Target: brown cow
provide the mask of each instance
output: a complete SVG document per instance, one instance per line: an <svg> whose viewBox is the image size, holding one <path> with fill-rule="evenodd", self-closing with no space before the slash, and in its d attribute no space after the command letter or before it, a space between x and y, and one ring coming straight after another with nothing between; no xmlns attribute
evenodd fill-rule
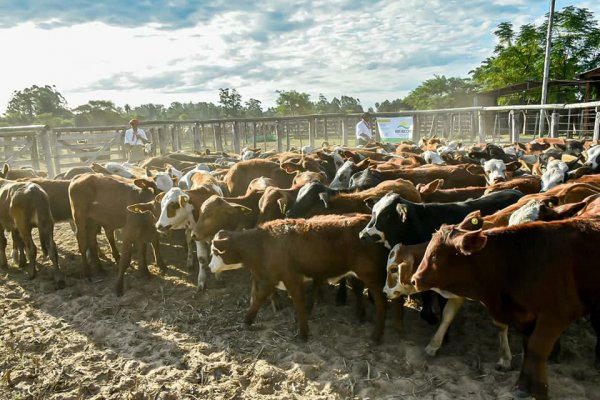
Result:
<svg viewBox="0 0 600 400"><path fill-rule="evenodd" d="M299 336L304 341L308 336L308 317L304 299L304 278L310 278L321 282L353 272L364 282L374 299L376 311L375 328L372 338L376 341L380 340L383 333L385 314L385 302L382 291L385 280L385 262L388 252L383 246L359 240L358 233L368 222L370 215L357 214L341 216L337 215L319 216L309 219L278 220L263 224L257 228L236 232L220 231L212 242L212 253L213 257L209 266L214 273L239 268L243 265L251 270L253 282L252 299L250 308L245 317L245 324L251 324L261 306L282 282L291 297L298 316Z"/></svg>
<svg viewBox="0 0 600 400"><path fill-rule="evenodd" d="M242 161L231 167L225 176L224 179L230 194L233 196L240 196L245 193L250 182L255 178L263 176L273 179L277 184L278 187L289 188L295 175L288 173L282 169L278 163L260 159L251 159L253 160Z"/></svg>
<svg viewBox="0 0 600 400"><path fill-rule="evenodd" d="M36 262L37 250L32 238L31 229L37 226L42 247L49 256L54 267L54 280L57 287L62 289L65 285L64 277L59 267L57 249L53 238L54 222L50 208L50 202L46 193L41 187L33 183L25 182L10 182L3 180L0 190L0 267L4 268L8 265L5 253L7 242L4 236L4 231L9 229L13 234L13 246L18 249L25 249L31 272L29 277L33 279L36 275Z"/></svg>
<svg viewBox="0 0 600 400"><path fill-rule="evenodd" d="M576 219L550 222L536 222L510 227L489 230L465 231L455 227L444 227L433 236L418 270L411 280L418 290L435 289L449 296L458 295L481 301L495 320L514 327L526 336L525 355L517 385L518 395L531 395L538 399L548 399L547 359L560 335L572 322L587 314L591 314L591 321L596 334L600 334L600 270L597 266L597 260L600 255L600 221ZM600 346L596 344L596 365L600 366Z"/></svg>

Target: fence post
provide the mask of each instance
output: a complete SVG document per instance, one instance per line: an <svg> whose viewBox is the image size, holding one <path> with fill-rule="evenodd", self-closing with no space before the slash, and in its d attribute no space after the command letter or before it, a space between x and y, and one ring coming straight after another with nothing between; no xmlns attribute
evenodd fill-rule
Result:
<svg viewBox="0 0 600 400"><path fill-rule="evenodd" d="M257 148L257 123L254 121L252 124L252 144L253 142L252 148L255 149Z"/></svg>
<svg viewBox="0 0 600 400"><path fill-rule="evenodd" d="M348 144L347 125L347 119L344 117L342 117L341 133L342 135L342 144L345 146L349 145Z"/></svg>
<svg viewBox="0 0 600 400"><path fill-rule="evenodd" d="M36 171L40 169L39 155L38 150L38 145L37 134L36 136L35 134L30 136L31 142L31 146L30 151L32 162L33 167Z"/></svg>
<svg viewBox="0 0 600 400"><path fill-rule="evenodd" d="M559 134L559 113L555 111L553 111L551 115L550 138L558 138Z"/></svg>
<svg viewBox="0 0 600 400"><path fill-rule="evenodd" d="M240 139L239 124L237 121L233 121L232 124L232 134L233 138L232 139L233 149L236 154L240 154Z"/></svg>
<svg viewBox="0 0 600 400"><path fill-rule="evenodd" d="M281 149L283 148L282 141L283 136L282 129L282 125L281 121L277 120L275 125L276 131L276 140L277 140L276 144L277 148L277 152L280 153L284 150Z"/></svg>
<svg viewBox="0 0 600 400"><path fill-rule="evenodd" d="M198 153L201 149L200 127L198 122L197 122L193 125L192 129L193 135L193 151Z"/></svg>
<svg viewBox="0 0 600 400"><path fill-rule="evenodd" d="M44 128L44 129L41 133L40 138L46 164L48 177L53 179L56 174L55 167L53 163L52 153L51 153L49 137L49 131L52 130L48 128ZM57 167L60 172L60 164L58 164Z"/></svg>
<svg viewBox="0 0 600 400"><path fill-rule="evenodd" d="M221 135L221 128L220 124L218 124L212 123L212 124L214 139L215 148L217 152L223 152L223 145Z"/></svg>
<svg viewBox="0 0 600 400"><path fill-rule="evenodd" d="M478 111L478 139L479 143L484 143L485 141L485 130L486 128L485 123L484 112L482 111Z"/></svg>
<svg viewBox="0 0 600 400"><path fill-rule="evenodd" d="M312 148L316 147L315 146L315 134L316 130L317 120L315 117L313 120L309 120L309 146Z"/></svg>
<svg viewBox="0 0 600 400"><path fill-rule="evenodd" d="M596 141L600 140L600 111L597 111L595 115L595 119L593 136L593 140Z"/></svg>
<svg viewBox="0 0 600 400"><path fill-rule="evenodd" d="M510 110L509 115L510 120L511 132L510 137L511 143L515 143L519 141L519 133L517 123L517 119L515 110Z"/></svg>
<svg viewBox="0 0 600 400"><path fill-rule="evenodd" d="M167 146L168 142L167 131L167 125L163 125L162 128L159 128L160 146L160 154L163 155L167 153Z"/></svg>
<svg viewBox="0 0 600 400"><path fill-rule="evenodd" d="M173 124L172 126L171 124L172 147L173 151L176 152L180 149L179 142L179 128L177 125Z"/></svg>

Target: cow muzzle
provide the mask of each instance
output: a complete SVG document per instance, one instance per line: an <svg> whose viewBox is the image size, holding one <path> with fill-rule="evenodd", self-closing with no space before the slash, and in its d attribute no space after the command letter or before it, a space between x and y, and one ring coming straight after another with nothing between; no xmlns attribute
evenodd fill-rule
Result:
<svg viewBox="0 0 600 400"><path fill-rule="evenodd" d="M166 225L156 224L156 229L160 232L164 233L170 230L170 229L172 225Z"/></svg>

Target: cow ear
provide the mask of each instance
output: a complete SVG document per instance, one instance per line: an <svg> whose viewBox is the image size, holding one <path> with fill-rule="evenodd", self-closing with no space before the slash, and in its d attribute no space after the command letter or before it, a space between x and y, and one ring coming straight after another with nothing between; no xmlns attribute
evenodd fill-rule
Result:
<svg viewBox="0 0 600 400"><path fill-rule="evenodd" d="M477 210L467 215L463 221L458 226L458 228L463 230L474 231L482 229L483 225L483 220L480 211Z"/></svg>
<svg viewBox="0 0 600 400"><path fill-rule="evenodd" d="M281 165L281 168L285 170L286 172L291 174L300 169L300 166L294 163L290 162L286 162Z"/></svg>
<svg viewBox="0 0 600 400"><path fill-rule="evenodd" d="M327 192L322 192L318 194L319 198L323 203L325 208L328 208L329 206L328 199L329 201L329 196Z"/></svg>
<svg viewBox="0 0 600 400"><path fill-rule="evenodd" d="M155 198L155 202L160 203L161 203L161 202L165 195L165 192L162 192L158 194Z"/></svg>
<svg viewBox="0 0 600 400"><path fill-rule="evenodd" d="M407 212L408 210L406 205L400 203L396 205L396 210L400 216L401 222L405 222L407 218Z"/></svg>
<svg viewBox="0 0 600 400"><path fill-rule="evenodd" d="M5 163L3 167L3 168L2 172L3 176L6 176L8 173L10 169L9 165L7 164L9 163Z"/></svg>
<svg viewBox="0 0 600 400"><path fill-rule="evenodd" d="M510 163L506 164L506 171L513 172L514 172L520 168L521 167L521 163L518 161L514 161L512 162L508 162Z"/></svg>
<svg viewBox="0 0 600 400"><path fill-rule="evenodd" d="M363 160L354 165L359 170L363 170L370 166L370 160L371 159L367 158Z"/></svg>
<svg viewBox="0 0 600 400"><path fill-rule="evenodd" d="M282 198L281 198L277 200L277 203L279 207L281 214L285 216L287 209L287 205L284 199Z"/></svg>
<svg viewBox="0 0 600 400"><path fill-rule="evenodd" d="M377 200L377 199L373 197L368 197L370 198L365 199L364 202L367 207L372 210L374 205Z"/></svg>
<svg viewBox="0 0 600 400"><path fill-rule="evenodd" d="M152 204L148 203L137 203L139 204L135 204L127 206L127 210L130 212L138 214L151 213L152 211Z"/></svg>
<svg viewBox="0 0 600 400"><path fill-rule="evenodd" d="M97 173L110 174L110 172L105 168L101 165L97 163L92 163L90 167L92 170L93 171Z"/></svg>
<svg viewBox="0 0 600 400"><path fill-rule="evenodd" d="M230 204L232 209L240 212L243 214L251 214L253 210L245 206L236 204Z"/></svg>
<svg viewBox="0 0 600 400"><path fill-rule="evenodd" d="M480 175L484 173L484 170L482 166L480 165L471 164L466 167L466 170L470 173L474 175Z"/></svg>
<svg viewBox="0 0 600 400"><path fill-rule="evenodd" d="M188 204L189 200L188 196L184 196L186 195L182 196L179 196L179 204L181 208L183 208Z"/></svg>
<svg viewBox="0 0 600 400"><path fill-rule="evenodd" d="M479 251L486 245L487 241L487 236L482 233L484 232L480 229L478 230L460 234L454 238L454 244L458 251L467 256Z"/></svg>

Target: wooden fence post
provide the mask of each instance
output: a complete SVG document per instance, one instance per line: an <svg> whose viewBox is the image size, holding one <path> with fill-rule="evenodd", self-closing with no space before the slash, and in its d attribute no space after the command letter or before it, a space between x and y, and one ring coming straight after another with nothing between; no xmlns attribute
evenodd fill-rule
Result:
<svg viewBox="0 0 600 400"><path fill-rule="evenodd" d="M342 123L341 127L342 139L342 144L345 146L349 145L348 144L347 125L347 119L344 117L343 116L341 121Z"/></svg>
<svg viewBox="0 0 600 400"><path fill-rule="evenodd" d="M420 118L417 114L413 114L413 129L412 136L411 140L416 143L418 143L420 139L420 122L421 124Z"/></svg>
<svg viewBox="0 0 600 400"><path fill-rule="evenodd" d="M192 128L193 136L193 150L194 152L198 152L200 151L202 146L201 142L200 129L200 124L196 122L193 126Z"/></svg>
<svg viewBox="0 0 600 400"><path fill-rule="evenodd" d="M485 123L484 112L482 111L478 111L478 137L479 143L484 143L485 141L485 130L486 128Z"/></svg>
<svg viewBox="0 0 600 400"><path fill-rule="evenodd" d="M596 141L600 140L600 111L597 111L595 115L595 119L593 135L593 140Z"/></svg>
<svg viewBox="0 0 600 400"><path fill-rule="evenodd" d="M215 148L217 152L223 152L223 145L221 131L221 125L217 123L217 124L213 123L212 125L214 137Z"/></svg>
<svg viewBox="0 0 600 400"><path fill-rule="evenodd" d="M252 124L252 140L253 146L252 144L253 149L256 149L257 143L257 124L258 123L254 122Z"/></svg>
<svg viewBox="0 0 600 400"><path fill-rule="evenodd" d="M509 116L511 128L511 133L510 137L511 143L515 143L519 141L519 130L518 130L516 114L515 110L511 110L509 113Z"/></svg>
<svg viewBox="0 0 600 400"><path fill-rule="evenodd" d="M38 150L38 144L37 135L34 134L29 137L31 140L30 154L32 162L33 167L36 171L40 169L39 155Z"/></svg>
<svg viewBox="0 0 600 400"><path fill-rule="evenodd" d="M558 112L554 111L553 111L551 115L550 133L550 137L553 138L558 138L559 134L559 118L560 116Z"/></svg>
<svg viewBox="0 0 600 400"><path fill-rule="evenodd" d="M160 146L160 154L163 155L167 153L168 136L167 135L168 130L167 125L163 125L162 128L159 128Z"/></svg>
<svg viewBox="0 0 600 400"><path fill-rule="evenodd" d="M52 153L50 147L49 135L52 130L48 128L46 128L41 132L40 139L46 163L47 172L49 178L53 178L56 174L55 167L53 162ZM57 166L59 173L60 171L60 163Z"/></svg>
<svg viewBox="0 0 600 400"><path fill-rule="evenodd" d="M275 125L276 131L276 140L277 152L280 153L283 151L282 148L282 137L283 139L282 125L281 121L277 120Z"/></svg>
<svg viewBox="0 0 600 400"><path fill-rule="evenodd" d="M309 145L312 149L313 148L315 147L315 136L316 130L317 120L315 117L313 120L309 120Z"/></svg>
<svg viewBox="0 0 600 400"><path fill-rule="evenodd" d="M239 122L233 120L232 125L232 141L233 149L236 154L240 154L240 132Z"/></svg>

